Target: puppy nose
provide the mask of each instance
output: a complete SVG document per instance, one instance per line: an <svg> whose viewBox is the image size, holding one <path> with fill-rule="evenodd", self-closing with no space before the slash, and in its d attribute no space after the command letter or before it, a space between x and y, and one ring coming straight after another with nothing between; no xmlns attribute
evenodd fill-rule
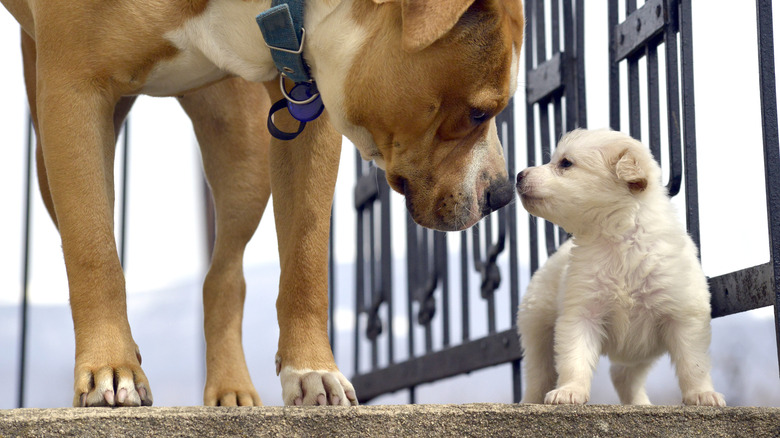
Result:
<svg viewBox="0 0 780 438"><path fill-rule="evenodd" d="M490 212L497 210L510 202L514 195L514 185L512 180L493 180L485 193L486 201L486 208L487 206Z"/></svg>
<svg viewBox="0 0 780 438"><path fill-rule="evenodd" d="M526 170L522 170L524 171L521 171L517 174L516 179L517 184L519 184L524 177L525 175Z"/></svg>

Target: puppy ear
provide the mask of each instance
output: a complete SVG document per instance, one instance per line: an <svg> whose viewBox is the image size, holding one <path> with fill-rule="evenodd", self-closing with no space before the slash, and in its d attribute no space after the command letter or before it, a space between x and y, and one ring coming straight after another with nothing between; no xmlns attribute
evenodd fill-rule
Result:
<svg viewBox="0 0 780 438"><path fill-rule="evenodd" d="M634 154L629 149L625 149L619 156L619 158L615 165L615 170L617 177L627 183L628 187L632 193L636 193L644 191L646 189L648 182L646 173L639 164Z"/></svg>
<svg viewBox="0 0 780 438"><path fill-rule="evenodd" d="M475 0L373 0L377 3L396 2L400 1L402 9L403 33L403 49L409 52L418 52L429 46L442 37L453 28L463 14Z"/></svg>

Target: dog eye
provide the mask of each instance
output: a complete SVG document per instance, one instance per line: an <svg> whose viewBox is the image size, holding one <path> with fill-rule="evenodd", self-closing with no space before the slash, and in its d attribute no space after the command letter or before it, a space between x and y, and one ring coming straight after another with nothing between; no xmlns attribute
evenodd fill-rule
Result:
<svg viewBox="0 0 780 438"><path fill-rule="evenodd" d="M563 158L558 164L560 168L568 168L572 166L573 164L571 161L565 158Z"/></svg>
<svg viewBox="0 0 780 438"><path fill-rule="evenodd" d="M489 114L486 111L474 108L470 112L470 118L471 122L477 125L481 124L486 121L490 118Z"/></svg>

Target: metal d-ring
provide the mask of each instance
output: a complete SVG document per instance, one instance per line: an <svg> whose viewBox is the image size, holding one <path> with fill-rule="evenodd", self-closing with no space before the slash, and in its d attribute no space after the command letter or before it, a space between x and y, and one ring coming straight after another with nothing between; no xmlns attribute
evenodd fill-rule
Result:
<svg viewBox="0 0 780 438"><path fill-rule="evenodd" d="M289 95L286 90L284 84L284 79L287 75L283 72L281 72L280 77L280 89L285 99L290 102L294 104L302 105L310 103L314 101L319 96L319 92L315 93L314 95L307 99L302 101L296 100Z"/></svg>
<svg viewBox="0 0 780 438"><path fill-rule="evenodd" d="M280 51L292 54L300 55L303 51L303 48L305 40L305 28L301 27L301 39L299 47L297 50L292 50L270 45L267 43L264 44L270 49Z"/></svg>

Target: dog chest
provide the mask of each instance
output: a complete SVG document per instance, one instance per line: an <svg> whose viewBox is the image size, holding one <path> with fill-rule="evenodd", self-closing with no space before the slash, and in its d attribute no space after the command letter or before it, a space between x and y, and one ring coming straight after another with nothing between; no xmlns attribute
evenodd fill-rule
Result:
<svg viewBox="0 0 780 438"><path fill-rule="evenodd" d="M247 80L256 82L272 80L278 73L255 21L255 16L271 3L267 1L257 2L236 2L223 1L213 2L200 14L185 21L181 26L168 32L163 36L180 52L174 57L160 62L152 69L141 92L152 95L172 95L203 86L228 76L239 76Z"/></svg>

